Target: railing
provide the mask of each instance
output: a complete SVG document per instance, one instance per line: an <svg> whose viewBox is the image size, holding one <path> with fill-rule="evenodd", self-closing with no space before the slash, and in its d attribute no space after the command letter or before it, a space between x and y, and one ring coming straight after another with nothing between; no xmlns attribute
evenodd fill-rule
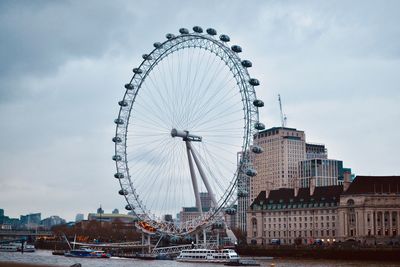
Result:
<svg viewBox="0 0 400 267"><path fill-rule="evenodd" d="M131 242L111 243L87 243L75 242L71 242L69 243L74 244L80 246L84 246L98 248L144 248L150 246L147 244L143 244L139 241L134 241L136 242Z"/></svg>
<svg viewBox="0 0 400 267"><path fill-rule="evenodd" d="M0 236L52 236L53 234L53 232L52 231L34 230L0 230Z"/></svg>
<svg viewBox="0 0 400 267"><path fill-rule="evenodd" d="M151 254L156 254L154 255L162 254L166 254L170 255L179 254L182 250L189 249L198 249L202 248L213 249L217 249L218 247L217 243L211 242L213 243L209 243L203 244L205 243L200 244L196 244L182 245L166 247L155 248L153 249Z"/></svg>

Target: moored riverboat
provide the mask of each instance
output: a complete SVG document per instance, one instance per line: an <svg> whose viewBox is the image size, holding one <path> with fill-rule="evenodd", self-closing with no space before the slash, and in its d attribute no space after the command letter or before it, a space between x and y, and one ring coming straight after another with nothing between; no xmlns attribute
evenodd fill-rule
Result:
<svg viewBox="0 0 400 267"><path fill-rule="evenodd" d="M65 253L64 255L68 257L72 257L91 258L110 258L111 256L110 254L106 253L103 251L95 250L88 248L82 248L80 249L74 249L70 251Z"/></svg>
<svg viewBox="0 0 400 267"><path fill-rule="evenodd" d="M202 263L200 262L211 263L227 263L235 260L239 260L240 258L234 250L230 249L215 250L209 249L191 249L187 250L182 250L176 260L183 262L195 262Z"/></svg>
<svg viewBox="0 0 400 267"><path fill-rule="evenodd" d="M233 260L229 262L224 264L224 265L229 266L260 266L259 262L258 264L254 259L240 259L236 260Z"/></svg>
<svg viewBox="0 0 400 267"><path fill-rule="evenodd" d="M0 247L0 252L17 252L18 250L18 246L17 246L13 244L1 244Z"/></svg>

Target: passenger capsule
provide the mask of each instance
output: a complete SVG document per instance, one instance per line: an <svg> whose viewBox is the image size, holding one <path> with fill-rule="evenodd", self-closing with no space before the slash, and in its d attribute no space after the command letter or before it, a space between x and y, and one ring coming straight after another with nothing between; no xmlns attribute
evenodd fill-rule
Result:
<svg viewBox="0 0 400 267"><path fill-rule="evenodd" d="M130 90L134 89L134 86L130 83L127 84L126 83L124 87L128 90Z"/></svg>
<svg viewBox="0 0 400 267"><path fill-rule="evenodd" d="M213 224L213 228L216 229L222 229L224 225L223 224L222 222L217 222Z"/></svg>
<svg viewBox="0 0 400 267"><path fill-rule="evenodd" d="M238 193L238 197L247 197L248 196L248 192L244 190L240 190Z"/></svg>
<svg viewBox="0 0 400 267"><path fill-rule="evenodd" d="M180 239L180 237L176 236L172 236L170 239L171 242L175 243L179 241Z"/></svg>
<svg viewBox="0 0 400 267"><path fill-rule="evenodd" d="M118 118L114 120L115 124L119 125L123 125L124 123L124 121L120 118Z"/></svg>
<svg viewBox="0 0 400 267"><path fill-rule="evenodd" d="M175 37L175 35L171 33L167 33L169 34L166 34L166 38L169 39L171 39Z"/></svg>
<svg viewBox="0 0 400 267"><path fill-rule="evenodd" d="M135 74L141 74L144 72L139 68L134 68L133 71Z"/></svg>
<svg viewBox="0 0 400 267"><path fill-rule="evenodd" d="M156 48L157 48L157 49L162 47L162 44L160 42L156 42L152 45Z"/></svg>
<svg viewBox="0 0 400 267"><path fill-rule="evenodd" d="M208 28L206 31L208 34L213 36L217 34L217 31L216 30L212 28Z"/></svg>
<svg viewBox="0 0 400 267"><path fill-rule="evenodd" d="M241 63L242 66L248 68L252 67L252 62L248 60L243 60Z"/></svg>
<svg viewBox="0 0 400 267"><path fill-rule="evenodd" d="M202 33L203 31L203 29L199 26L194 26L193 29L194 32L198 33Z"/></svg>
<svg viewBox="0 0 400 267"><path fill-rule="evenodd" d="M142 57L144 60L152 60L152 56L147 54L143 54Z"/></svg>
<svg viewBox="0 0 400 267"><path fill-rule="evenodd" d="M124 174L122 173L115 173L114 176L115 178L120 179L124 178Z"/></svg>
<svg viewBox="0 0 400 267"><path fill-rule="evenodd" d="M189 30L185 28L180 28L179 30L180 34L189 34Z"/></svg>
<svg viewBox="0 0 400 267"><path fill-rule="evenodd" d="M256 154L259 154L263 152L264 151L262 147L257 145L254 145L252 148L252 152Z"/></svg>
<svg viewBox="0 0 400 267"><path fill-rule="evenodd" d="M115 155L111 158L115 161L121 161L122 159L123 158L119 155Z"/></svg>
<svg viewBox="0 0 400 267"><path fill-rule="evenodd" d="M188 235L184 237L185 241L190 241L188 242L193 241L193 238L189 235Z"/></svg>
<svg viewBox="0 0 400 267"><path fill-rule="evenodd" d="M122 100L123 101L119 101L118 103L121 107L125 107L129 105L128 104L126 101Z"/></svg>
<svg viewBox="0 0 400 267"><path fill-rule="evenodd" d="M133 210L132 209L131 204L130 206L129 204L125 206L125 209L129 211Z"/></svg>
<svg viewBox="0 0 400 267"><path fill-rule="evenodd" d="M225 213L229 215L234 215L236 213L236 209L232 208L227 208L226 210L225 208Z"/></svg>
<svg viewBox="0 0 400 267"><path fill-rule="evenodd" d="M113 137L112 140L114 143L118 143L122 142L122 139L119 137Z"/></svg>
<svg viewBox="0 0 400 267"><path fill-rule="evenodd" d="M253 105L257 107L263 107L264 106L264 102L261 100L257 99L253 101Z"/></svg>
<svg viewBox="0 0 400 267"><path fill-rule="evenodd" d="M259 122L258 122L256 123L255 123L254 127L256 128L254 129L260 130L264 130L265 129L265 125L263 123Z"/></svg>
<svg viewBox="0 0 400 267"><path fill-rule="evenodd" d="M260 84L259 80L254 78L251 78L249 81L250 85L255 86L259 86Z"/></svg>
<svg viewBox="0 0 400 267"><path fill-rule="evenodd" d="M230 37L228 35L222 34L223 35L219 35L221 36L219 37L221 41L225 42L229 42L230 41Z"/></svg>
<svg viewBox="0 0 400 267"><path fill-rule="evenodd" d="M234 45L231 47L232 51L233 51L237 53L238 53L242 52L242 48L241 47L237 45Z"/></svg>
<svg viewBox="0 0 400 267"><path fill-rule="evenodd" d="M256 176L257 175L257 171L255 169L251 168L250 168L246 170L246 175L252 177Z"/></svg>
<svg viewBox="0 0 400 267"><path fill-rule="evenodd" d="M124 189L122 189L117 192L121 195L128 195L128 191Z"/></svg>

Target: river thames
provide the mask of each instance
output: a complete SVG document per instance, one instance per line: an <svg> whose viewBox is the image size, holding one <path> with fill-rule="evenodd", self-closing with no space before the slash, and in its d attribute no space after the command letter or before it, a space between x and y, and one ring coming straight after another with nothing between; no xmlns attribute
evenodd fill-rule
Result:
<svg viewBox="0 0 400 267"><path fill-rule="evenodd" d="M102 259L94 259L70 258L62 256L52 256L51 251L43 250L38 250L34 253L26 253L22 254L18 252L0 252L0 263L9 262L13 262L35 264L39 266L41 265L64 266L70 266L76 263L80 263L84 267L90 266L97 267L142 267L165 266L179 267L192 266L190 267L199 266L209 267L212 266L224 266L221 264L185 263L173 261L151 261L135 259L118 258ZM321 266L336 267L342 266L365 267L400 266L400 263L391 263L356 261L342 261L320 260L283 259L264 260L255 258L260 265L270 267L272 263L277 267L285 267L304 266L323 267Z"/></svg>

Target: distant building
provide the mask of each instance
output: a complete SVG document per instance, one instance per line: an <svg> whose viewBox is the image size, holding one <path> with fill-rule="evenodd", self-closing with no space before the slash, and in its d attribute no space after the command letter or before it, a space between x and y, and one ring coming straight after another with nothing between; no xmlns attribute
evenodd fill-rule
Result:
<svg viewBox="0 0 400 267"><path fill-rule="evenodd" d="M317 159L315 158L323 159L327 159L328 156L327 151L327 150L324 144L320 144L306 143L306 147L305 145L306 151L306 159Z"/></svg>
<svg viewBox="0 0 400 267"><path fill-rule="evenodd" d="M66 222L66 221L58 216L51 216L47 218L42 220L40 223L40 225L46 229L50 229L52 227L56 225L65 224Z"/></svg>
<svg viewBox="0 0 400 267"><path fill-rule="evenodd" d="M20 220L21 226L29 229L30 228L34 228L39 226L41 221L41 213L30 213L32 214L22 215L20 216Z"/></svg>
<svg viewBox="0 0 400 267"><path fill-rule="evenodd" d="M84 220L84 214L78 213L80 214L77 214L75 218L75 222L79 222Z"/></svg>
<svg viewBox="0 0 400 267"><path fill-rule="evenodd" d="M133 223L135 220L136 222L136 217L132 216L134 215L119 214L115 214L97 213L89 213L88 216L88 220L90 221L109 222L114 222Z"/></svg>
<svg viewBox="0 0 400 267"><path fill-rule="evenodd" d="M97 209L97 214L104 214L104 211L101 206Z"/></svg>
<svg viewBox="0 0 400 267"><path fill-rule="evenodd" d="M298 162L306 158L306 152L305 133L294 128L278 127L274 127L266 130L261 131L254 136L254 143L262 147L264 152L260 154L256 154L254 160L254 166L257 172L257 176L250 178L250 202L253 202L260 192L274 190L280 188L288 188L293 187L295 178L297 175Z"/></svg>
<svg viewBox="0 0 400 267"><path fill-rule="evenodd" d="M298 173L297 182L298 186L302 188L306 187L310 187L310 180L314 182L316 186L322 186L339 185L343 183L343 172L344 174L343 166L343 162L338 160L327 159L315 158L299 161L298 166Z"/></svg>
<svg viewBox="0 0 400 267"><path fill-rule="evenodd" d="M201 192L199 193L200 195L200 199L201 205L203 209L208 210L211 208L211 197L208 192Z"/></svg>
<svg viewBox="0 0 400 267"><path fill-rule="evenodd" d="M182 207L182 209L179 214L178 218L181 223L194 219L200 216L202 214L198 211L197 207ZM208 192L200 192L200 200L203 212L207 212L210 210L211 204L211 197L210 197Z"/></svg>
<svg viewBox="0 0 400 267"><path fill-rule="evenodd" d="M172 222L173 220L173 218L171 214L168 214L164 215L164 220L167 221Z"/></svg>
<svg viewBox="0 0 400 267"><path fill-rule="evenodd" d="M244 232L246 231L247 223L247 210L251 203L250 200L250 180L251 178L244 173L243 172L239 172L238 176L237 193L238 200L237 201L237 212L236 216L237 218L237 222L236 227L240 229L240 230ZM242 154L238 153L238 166L241 159L241 155Z"/></svg>
<svg viewBox="0 0 400 267"><path fill-rule="evenodd" d="M250 200L250 188L251 186L250 181L250 177L243 172L239 172L238 174L237 189L237 205L236 224L236 228L238 228L242 231L244 232L246 231L247 215L247 210L251 203ZM242 152L238 152L237 155L237 161L238 167L241 163L242 159Z"/></svg>
<svg viewBox="0 0 400 267"><path fill-rule="evenodd" d="M197 207L183 207L179 214L179 217L180 223L184 223L191 220L198 218L200 215L201 217L201 212L198 211ZM203 212L208 212L209 209L207 209L203 208Z"/></svg>

